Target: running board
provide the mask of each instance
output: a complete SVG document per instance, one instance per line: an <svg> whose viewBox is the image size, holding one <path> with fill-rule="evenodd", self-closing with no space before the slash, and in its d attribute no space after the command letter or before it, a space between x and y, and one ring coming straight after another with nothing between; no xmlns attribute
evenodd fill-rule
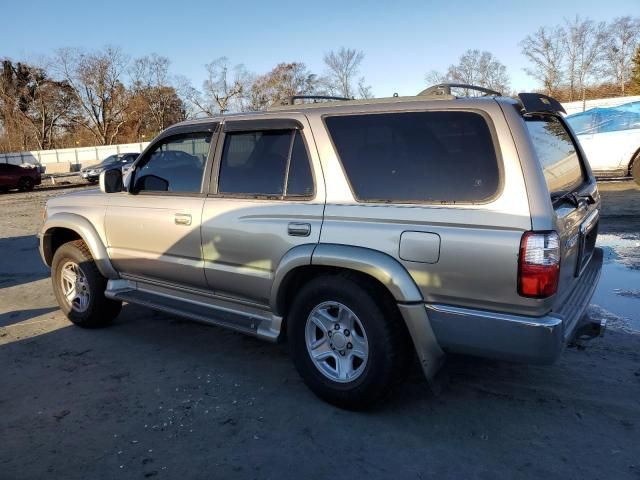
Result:
<svg viewBox="0 0 640 480"><path fill-rule="evenodd" d="M149 291L155 288L149 284L124 280L109 280L105 296L110 299L117 300L139 305L198 322L230 329L272 342L277 342L280 332L281 318L273 315L269 318L266 313L262 315L247 313L238 311L213 304L213 299L195 294L188 295L188 299L177 298L180 292L173 294L166 293L166 288L159 287L157 291Z"/></svg>

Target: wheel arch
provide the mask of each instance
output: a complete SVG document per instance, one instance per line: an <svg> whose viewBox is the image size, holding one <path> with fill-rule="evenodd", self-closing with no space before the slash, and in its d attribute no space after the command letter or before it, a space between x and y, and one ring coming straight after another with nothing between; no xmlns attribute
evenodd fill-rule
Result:
<svg viewBox="0 0 640 480"><path fill-rule="evenodd" d="M55 214L48 218L42 229L40 237L40 245L41 255L45 263L50 267L56 250L63 244L69 241L80 239L86 244L100 272L105 278L116 279L120 277L113 267L108 256L107 250L97 232L89 220L80 215L69 213Z"/></svg>
<svg viewBox="0 0 640 480"><path fill-rule="evenodd" d="M631 154L629 164L628 162L627 171L627 175L632 175L632 169L634 165L636 162L640 162L640 147Z"/></svg>
<svg viewBox="0 0 640 480"><path fill-rule="evenodd" d="M291 297L291 287L311 275L326 273L337 273L341 271L354 272L372 280L378 285L386 290L397 303L418 303L423 301L422 295L408 272L397 260L382 252L362 247L333 244L310 244L296 247L288 252L281 261L276 271L272 288L270 304L273 311L279 315L285 315L287 302Z"/></svg>
<svg viewBox="0 0 640 480"><path fill-rule="evenodd" d="M393 303L408 330L423 371L428 380L432 380L442 364L444 355L433 332L421 293L409 273L402 264L387 254L367 248L332 244L313 245L297 247L285 255L276 272L271 297L271 310L286 322L287 310L297 290L297 286L318 275L347 273L357 276L364 282L368 282L377 294L387 296Z"/></svg>

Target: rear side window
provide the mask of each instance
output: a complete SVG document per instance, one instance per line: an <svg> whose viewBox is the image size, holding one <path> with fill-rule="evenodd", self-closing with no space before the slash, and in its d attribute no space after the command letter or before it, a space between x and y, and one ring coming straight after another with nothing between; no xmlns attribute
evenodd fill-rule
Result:
<svg viewBox="0 0 640 480"><path fill-rule="evenodd" d="M232 194L250 197L265 196L281 198L294 197L309 197L315 192L308 155L300 132L296 130L269 130L245 132L226 133L218 183L218 191L223 194Z"/></svg>
<svg viewBox="0 0 640 480"><path fill-rule="evenodd" d="M355 195L361 201L422 202L475 202L487 200L497 192L500 177L497 158L488 124L481 115L470 112L408 112L404 113L357 115L327 117L326 123Z"/></svg>
<svg viewBox="0 0 640 480"><path fill-rule="evenodd" d="M551 197L558 197L574 190L583 183L584 177L581 164L571 137L566 129L558 119L552 116L538 117L534 116L526 119L526 124L537 155L543 169L545 180Z"/></svg>
<svg viewBox="0 0 640 480"><path fill-rule="evenodd" d="M311 196L314 192L314 187L309 158L305 147L304 140L298 130L295 135L291 155L286 192L286 195L292 197L304 197Z"/></svg>

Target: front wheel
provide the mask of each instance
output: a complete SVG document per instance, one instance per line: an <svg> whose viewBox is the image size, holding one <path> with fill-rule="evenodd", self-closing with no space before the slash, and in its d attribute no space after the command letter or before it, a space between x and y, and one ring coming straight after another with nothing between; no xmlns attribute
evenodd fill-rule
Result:
<svg viewBox="0 0 640 480"><path fill-rule="evenodd" d="M354 409L364 408L383 398L404 375L407 354L406 330L398 314L391 305L364 284L348 276L333 275L316 278L302 288L294 300L287 318L287 330L291 356L300 375L312 391L325 400L340 407Z"/></svg>
<svg viewBox="0 0 640 480"><path fill-rule="evenodd" d="M18 189L21 191L30 191L34 189L35 184L32 178L28 177L21 177L18 183Z"/></svg>
<svg viewBox="0 0 640 480"><path fill-rule="evenodd" d="M52 263L52 279L54 293L61 309L70 321L79 326L90 328L104 326L113 320L120 312L122 302L107 299L104 294L108 280L101 275L94 261L88 248L82 240L77 240L63 245L55 252Z"/></svg>

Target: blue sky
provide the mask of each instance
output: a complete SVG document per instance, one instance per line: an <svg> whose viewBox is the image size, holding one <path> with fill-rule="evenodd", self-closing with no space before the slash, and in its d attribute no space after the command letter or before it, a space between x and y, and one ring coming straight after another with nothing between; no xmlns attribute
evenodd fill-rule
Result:
<svg viewBox="0 0 640 480"><path fill-rule="evenodd" d="M32 59L61 47L71 46L95 48L108 44L121 46L132 57L154 52L172 59L172 73L188 76L198 88L204 77L203 65L220 56L228 56L233 63L243 63L251 72L264 73L281 61L304 61L313 72L323 73L322 56L326 51L344 46L364 50L365 56L361 71L377 96L415 94L425 86L424 77L429 70L444 70L468 48L488 50L507 66L513 89L520 91L537 86L522 70L526 65L518 44L523 37L544 25L554 25L577 14L599 21L607 21L622 15L640 16L640 0L569 0L505 1L501 0L448 2L436 1L405 1L383 2L367 1L279 2L257 1L157 1L141 0L77 1L7 0L1 8L3 19L0 31L0 57L6 56L15 60Z"/></svg>

